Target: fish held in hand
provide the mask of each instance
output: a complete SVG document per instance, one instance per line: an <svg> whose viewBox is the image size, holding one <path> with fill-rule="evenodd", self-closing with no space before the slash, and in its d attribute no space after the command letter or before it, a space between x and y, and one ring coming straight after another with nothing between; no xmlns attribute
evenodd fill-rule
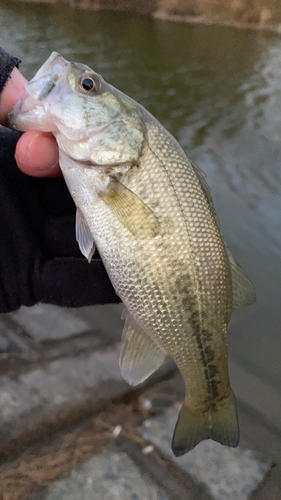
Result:
<svg viewBox="0 0 281 500"><path fill-rule="evenodd" d="M254 302L255 296L251 282L227 248L220 231L209 188L201 170L191 163L178 143L162 125L142 106L113 87L87 66L67 61L57 53L53 53L26 87L26 91L10 115L10 125L20 130L37 129L54 133L59 146L61 169L77 208L76 235L82 253L90 260L96 246L115 289L125 306L125 322L122 338L120 365L123 377L132 385L140 384L161 365L166 355L171 355L181 373L186 388L186 397L176 425L172 446L175 455L179 456L190 450L204 439L211 438L225 445L237 447L239 436L235 399L229 381L226 327L234 310Z"/></svg>

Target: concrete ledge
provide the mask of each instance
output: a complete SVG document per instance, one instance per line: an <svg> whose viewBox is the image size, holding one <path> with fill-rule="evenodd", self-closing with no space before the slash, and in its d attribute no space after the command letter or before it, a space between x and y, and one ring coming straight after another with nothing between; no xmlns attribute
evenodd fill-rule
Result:
<svg viewBox="0 0 281 500"><path fill-rule="evenodd" d="M25 445L43 436L57 431L64 426L86 417L101 407L105 401L120 398L131 389L121 376L119 365L119 359L120 343L85 355L62 358L33 368L14 379L4 376L0 378L0 456L4 457L18 451ZM157 372L141 388L151 384L160 379L173 369L174 366L168 359Z"/></svg>
<svg viewBox="0 0 281 500"><path fill-rule="evenodd" d="M39 435L45 430L52 428L59 429L63 421L68 419L72 420L87 413L103 400L111 398L118 398L128 390L128 386L121 377L118 361L119 345L94 352L83 356L64 358L51 362L22 374L15 380L6 376L1 378L0 383L0 450L3 454L6 450L27 442Z"/></svg>
<svg viewBox="0 0 281 500"><path fill-rule="evenodd" d="M196 481L205 485L213 498L217 500L247 500L252 492L255 490L260 481L262 481L267 471L270 467L271 463L257 459L251 449L243 450L239 447L236 449L229 448L211 440L206 440L202 442L194 449L182 457L177 459L173 455L171 449L171 440L178 413L175 409L170 408L163 414L144 422L141 429L143 437L154 444L158 448Z"/></svg>
<svg viewBox="0 0 281 500"><path fill-rule="evenodd" d="M148 476L141 473L133 461L123 452L115 446L111 445L99 454L91 458L80 467L75 468L67 478L57 481L50 486L43 498L47 500L120 500L168 500L166 494L155 484L150 480Z"/></svg>
<svg viewBox="0 0 281 500"><path fill-rule="evenodd" d="M232 385L233 390L237 398L238 398L256 411L274 427L279 430L280 426L281 393L261 378L247 371L240 365L231 359L229 362L229 368Z"/></svg>

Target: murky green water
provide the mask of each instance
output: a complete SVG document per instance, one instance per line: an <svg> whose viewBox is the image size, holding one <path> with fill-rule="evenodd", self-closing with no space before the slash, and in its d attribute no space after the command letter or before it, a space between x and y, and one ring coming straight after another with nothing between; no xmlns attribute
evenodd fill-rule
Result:
<svg viewBox="0 0 281 500"><path fill-rule="evenodd" d="M281 375L281 223L281 38L270 34L217 27L167 23L131 14L78 11L63 5L0 3L0 44L23 60L21 70L29 79L53 50L60 52L67 58L88 64L103 75L106 79L147 107L177 138L187 153L207 174L225 238L234 254L253 280L258 296L257 304L236 315L229 330L230 355L248 370L280 389Z"/></svg>

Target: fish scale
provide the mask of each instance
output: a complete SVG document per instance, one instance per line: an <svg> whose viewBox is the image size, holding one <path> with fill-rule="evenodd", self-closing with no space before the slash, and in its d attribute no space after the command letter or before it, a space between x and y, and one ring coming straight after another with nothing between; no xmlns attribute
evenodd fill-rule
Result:
<svg viewBox="0 0 281 500"><path fill-rule="evenodd" d="M104 81L102 77L85 65L69 62L54 52L26 87L26 91L10 116L10 125L21 130L38 129L53 132L59 145L61 168L70 192L77 207L76 233L81 251L89 260L96 244L115 290L125 305L125 321L120 359L120 368L125 379L133 386L144 380L160 366L167 354L173 358L182 375L186 390L186 397L176 425L172 446L175 455L179 456L190 450L203 439L211 438L227 445L237 446L239 437L235 400L229 382L227 352L226 326L234 309L252 303L255 297L250 280L230 254L220 232L209 188L201 171L191 163L178 143L151 114L140 105Z"/></svg>

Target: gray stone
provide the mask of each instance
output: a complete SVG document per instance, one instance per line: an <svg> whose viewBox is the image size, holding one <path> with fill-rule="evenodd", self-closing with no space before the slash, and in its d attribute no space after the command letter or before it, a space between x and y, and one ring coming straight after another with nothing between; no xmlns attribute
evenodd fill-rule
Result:
<svg viewBox="0 0 281 500"><path fill-rule="evenodd" d="M124 322L121 318L123 308L123 304L112 304L108 305L104 305L88 306L81 308L75 309L71 309L71 313L85 321L93 328L98 329L104 331L109 335L117 339L121 339L121 335L124 323Z"/></svg>
<svg viewBox="0 0 281 500"><path fill-rule="evenodd" d="M0 321L0 352L5 352L9 350L9 347L11 343L11 341L9 333L4 330L4 328L1 328L2 326L1 322L2 324L1 318Z"/></svg>
<svg viewBox="0 0 281 500"><path fill-rule="evenodd" d="M35 408L39 401L38 397L30 392L29 388L17 382L12 380L5 376L0 377L0 425L14 418L16 418L27 411L31 411Z"/></svg>
<svg viewBox="0 0 281 500"><path fill-rule="evenodd" d="M11 376L0 377L0 450L17 449L24 443L28 443L44 434L46 427L54 429L63 422L75 419L79 416L88 416L90 411L94 411L100 402L121 396L128 391L129 387L122 377L119 367L120 343L116 343L116 334L114 328L117 317L119 321L119 336L122 325L120 318L121 306L102 306L97 310L100 324L95 336L92 326L96 318L94 308L87 308L83 311L77 310L63 310L55 307L38 305L34 309L23 308L14 315L17 321L21 321L25 328L33 331L34 336L44 340L50 331L58 341L58 336L77 332L77 330L87 328L88 332L84 344L72 337L53 343L61 348L50 351L50 346L42 346L38 356L21 364L19 370ZM171 369L168 359L155 374L156 380ZM49 321L49 328L38 333L36 328L40 329L40 320L44 330ZM58 352L56 359L47 356ZM93 336L96 342L89 341L89 336ZM11 324L17 327L8 314ZM102 325L105 316L107 326ZM20 334L23 327L18 327ZM65 317L67 326L63 325ZM45 352L49 355L43 357ZM85 348L89 344L89 349Z"/></svg>
<svg viewBox="0 0 281 500"><path fill-rule="evenodd" d="M120 397L128 388L126 382L122 379L118 362L120 346L118 345L84 355L76 356L56 360L22 374L15 381L3 376L0 380L0 439L1 449L15 439L23 440L26 433L37 433L36 429L49 423L54 424L58 418L66 418L70 412L82 412L94 407L98 402L115 397Z"/></svg>
<svg viewBox="0 0 281 500"><path fill-rule="evenodd" d="M247 500L249 496L256 488L259 482L262 480L270 465L269 463L262 462L255 457L251 450L244 450L240 448L234 449L223 446L211 440L206 440L202 442L194 449L182 457L177 459L174 456L171 449L171 441L178 414L175 409L171 408L164 414L144 422L141 429L143 437L154 444L165 454L176 462L176 464L192 476L195 481L205 484L209 491L216 500Z"/></svg>
<svg viewBox="0 0 281 500"><path fill-rule="evenodd" d="M109 348L103 351L98 351L94 352L89 356L65 358L54 361L49 363L46 368L40 368L21 375L19 378L19 383L29 390L30 394L37 395L45 405L52 404L53 406L68 402L71 405L79 403L85 399L85 394L89 394L96 387L103 382L114 381L123 382L120 371L118 362L119 354L119 345L116 349Z"/></svg>
<svg viewBox="0 0 281 500"><path fill-rule="evenodd" d="M119 304L89 306L76 309L69 309L47 304L38 304L32 307L27 307L23 306L17 311L10 314L14 321L30 334L36 341L41 342L45 340L53 340L66 338L90 330L103 330L109 335L115 338L121 338L121 334L124 322L121 318L121 315L123 306Z"/></svg>
<svg viewBox="0 0 281 500"><path fill-rule="evenodd" d="M21 326L32 335L33 338L39 342L45 340L66 338L72 335L81 333L91 327L85 320L78 318L70 312L71 310L52 305L44 304L38 304L30 308L23 306L17 311L11 314L11 315L15 322Z"/></svg>
<svg viewBox="0 0 281 500"><path fill-rule="evenodd" d="M110 446L101 453L92 457L81 466L75 468L67 478L57 481L50 485L43 500L147 500L168 500L166 494L162 491L146 476L141 474L139 470L132 460L124 453L119 451L115 446Z"/></svg>
<svg viewBox="0 0 281 500"><path fill-rule="evenodd" d="M27 344L20 334L15 330L21 330L19 327L13 328L9 321L7 319L7 315L0 315L0 353L8 352L11 351L15 351L28 352L29 348Z"/></svg>
<svg viewBox="0 0 281 500"><path fill-rule="evenodd" d="M281 420L280 416L281 400L281 395L280 388L277 388L267 382L265 378L263 379L259 376L250 372L242 366L231 359L229 361L229 369L232 388L236 396L247 405L251 407L259 414L260 414L276 428L281 430Z"/></svg>

